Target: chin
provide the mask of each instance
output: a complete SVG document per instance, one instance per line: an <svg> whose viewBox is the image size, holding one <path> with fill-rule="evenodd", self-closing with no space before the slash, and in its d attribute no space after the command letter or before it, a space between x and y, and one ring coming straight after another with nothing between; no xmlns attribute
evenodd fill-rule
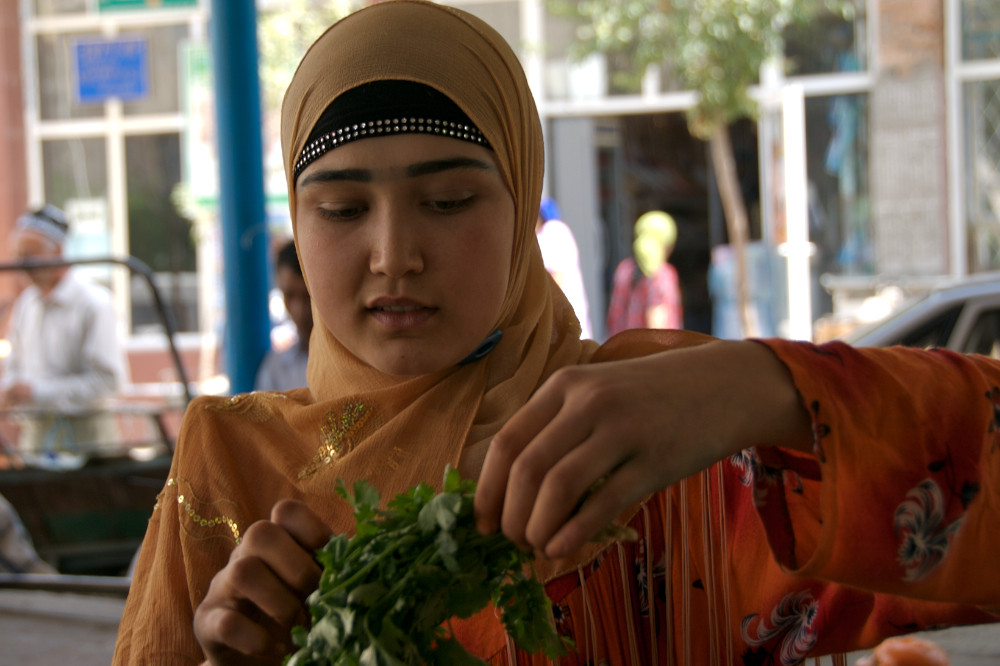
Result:
<svg viewBox="0 0 1000 666"><path fill-rule="evenodd" d="M440 359L424 354L409 358L389 358L383 357L370 363L375 369L388 375L403 377L412 377L437 373L457 365L460 359Z"/></svg>

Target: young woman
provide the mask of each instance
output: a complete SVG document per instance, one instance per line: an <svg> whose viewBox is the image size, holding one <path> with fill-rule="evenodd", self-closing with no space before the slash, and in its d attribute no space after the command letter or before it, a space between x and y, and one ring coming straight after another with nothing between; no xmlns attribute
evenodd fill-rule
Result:
<svg viewBox="0 0 1000 666"><path fill-rule="evenodd" d="M308 619L302 603L321 573L312 553L333 533L351 530L351 509L333 493L337 480L368 479L387 499L420 481L437 485L447 464L478 480L477 519L481 531L497 530L536 552L560 631L574 638L579 651L561 663L663 664L799 663L808 656L874 645L883 636L951 623L990 621L985 607L998 605L1000 582L987 565L997 544L995 491L1000 370L987 360L905 350L858 350L778 341L721 342L679 331L628 331L601 346L581 339L573 311L545 271L534 235L543 174L542 135L536 110L517 58L493 29L466 13L419 0L373 4L332 26L306 53L285 96L282 129L292 220L315 315L306 390L199 398L187 410L171 474L149 524L116 647L115 664L277 664L290 649L289 630ZM489 611L455 627L465 645L492 664L535 663L509 646L498 620ZM613 520L630 523L641 535L636 543L594 544L587 540Z"/></svg>

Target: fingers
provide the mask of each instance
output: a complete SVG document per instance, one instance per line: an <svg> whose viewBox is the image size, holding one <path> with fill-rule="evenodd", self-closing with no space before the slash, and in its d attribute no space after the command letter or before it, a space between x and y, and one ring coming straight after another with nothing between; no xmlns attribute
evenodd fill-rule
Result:
<svg viewBox="0 0 1000 666"><path fill-rule="evenodd" d="M228 576L227 596L241 602L246 602L276 623L289 629L305 620L305 613L302 602L319 580L320 571L310 552L302 550L289 536L271 523L254 523L245 535L246 548L238 548L232 555L230 562L224 570Z"/></svg>
<svg viewBox="0 0 1000 666"><path fill-rule="evenodd" d="M270 518L273 523L281 527L305 550L314 551L324 546L332 535L332 530L305 503L295 500L281 500L272 509Z"/></svg>
<svg viewBox="0 0 1000 666"><path fill-rule="evenodd" d="M549 557L559 557L566 553L554 554L552 538L567 525L572 523L573 527L565 538L578 547L613 521L623 509L641 496L636 491L641 487L635 484L622 488L619 480L628 464L631 453L612 438L595 433L552 466L540 488L525 529L525 539L538 551ZM585 516L585 520L577 520L581 513ZM579 533L586 529L590 529L588 534Z"/></svg>
<svg viewBox="0 0 1000 666"><path fill-rule="evenodd" d="M580 443L586 443L590 436L586 424L560 415L541 431L512 463L504 499L501 527L506 536L523 547L540 546L556 528L555 523L565 519L572 511L589 486L613 463L607 451L594 450ZM537 511L537 507L546 507L544 512Z"/></svg>
<svg viewBox="0 0 1000 666"><path fill-rule="evenodd" d="M595 482L617 469L633 455L630 442L622 440L614 421L598 416L609 401L607 383L600 381L584 381L592 372L568 369L555 374L522 409L515 414L494 439L487 454L476 497L477 520L480 531L488 532L501 527L506 536L523 547L545 552L549 540L574 513ZM615 517L622 500L617 500L598 514ZM595 515L580 523L574 523L574 530L589 525L599 518ZM605 526L598 524L581 542Z"/></svg>
<svg viewBox="0 0 1000 666"><path fill-rule="evenodd" d="M638 466L628 463L612 473L600 487L588 494L578 510L567 517L566 522L557 524L558 531L549 536L547 532L542 551L547 558L557 559L568 555L580 548L614 521L626 508L646 495L640 475L633 473Z"/></svg>
<svg viewBox="0 0 1000 666"><path fill-rule="evenodd" d="M494 533L499 528L512 467L524 448L556 415L562 403L560 398L543 387L508 421L494 437L488 448L478 481L474 504L477 527L482 534Z"/></svg>
<svg viewBox="0 0 1000 666"><path fill-rule="evenodd" d="M301 502L282 501L272 509L271 519L254 522L246 531L240 544L233 552L228 563L213 579L206 597L195 612L195 633L211 663L259 663L248 659L261 659L260 663L280 663L280 657L291 651L290 632L294 626L307 624L309 617L303 601L317 585L322 571L314 556L315 550L325 544L331 532L309 508Z"/></svg>
<svg viewBox="0 0 1000 666"><path fill-rule="evenodd" d="M276 636L271 623L263 621L259 614L250 604L238 603L233 607L212 605L207 599L195 611L194 624L195 635L210 664L271 664L280 663L280 659L290 651L287 636Z"/></svg>

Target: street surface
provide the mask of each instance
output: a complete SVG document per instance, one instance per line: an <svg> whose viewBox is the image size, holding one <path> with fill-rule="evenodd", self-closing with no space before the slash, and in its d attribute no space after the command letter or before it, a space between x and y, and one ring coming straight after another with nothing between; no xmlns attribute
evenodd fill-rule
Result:
<svg viewBox="0 0 1000 666"><path fill-rule="evenodd" d="M111 597L91 596L62 593L15 590L0 590L0 666L50 666L62 664L76 666L108 666L111 660L116 632L124 604L123 600ZM952 666L1000 666L1000 623L975 627L959 627L921 635L934 641L947 652ZM847 663L854 664L865 652L851 654ZM830 660L824 658L823 665L831 664Z"/></svg>

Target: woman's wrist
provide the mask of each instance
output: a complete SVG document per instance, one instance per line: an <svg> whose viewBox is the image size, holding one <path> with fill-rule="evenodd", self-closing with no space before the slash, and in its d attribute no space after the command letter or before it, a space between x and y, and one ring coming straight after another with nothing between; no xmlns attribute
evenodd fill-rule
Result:
<svg viewBox="0 0 1000 666"><path fill-rule="evenodd" d="M771 349L759 341L722 342L718 351L731 363L735 394L733 399L738 407L737 420L741 432L736 443L737 451L752 446L776 446L810 453L812 442L810 418L789 369Z"/></svg>

